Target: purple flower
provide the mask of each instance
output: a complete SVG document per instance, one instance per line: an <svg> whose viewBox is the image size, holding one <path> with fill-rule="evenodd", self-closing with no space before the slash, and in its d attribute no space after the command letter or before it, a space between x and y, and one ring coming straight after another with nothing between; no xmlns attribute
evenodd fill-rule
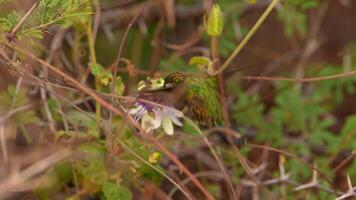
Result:
<svg viewBox="0 0 356 200"><path fill-rule="evenodd" d="M183 126L182 122L178 118L183 117L183 113L173 108L166 106L160 106L140 101L135 103L135 107L129 110L129 114L133 116L134 120L138 122L141 121L141 125L143 129L149 132L157 129L162 126L165 133L169 135L173 135L174 131L173 123L178 126Z"/></svg>

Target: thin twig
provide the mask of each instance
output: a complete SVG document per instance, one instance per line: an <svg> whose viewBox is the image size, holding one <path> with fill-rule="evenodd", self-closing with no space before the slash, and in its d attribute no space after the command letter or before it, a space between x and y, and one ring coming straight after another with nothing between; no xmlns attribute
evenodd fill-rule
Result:
<svg viewBox="0 0 356 200"><path fill-rule="evenodd" d="M202 137L204 141L210 150L220 169L229 188L231 193L232 199L235 199L236 196L234 188L232 183L227 173L222 161L220 159L217 153L210 142L207 138L201 131L199 128L193 121L186 117L184 117L185 120L194 127Z"/></svg>
<svg viewBox="0 0 356 200"><path fill-rule="evenodd" d="M344 194L337 198L336 200L340 200L347 199L350 197L356 197L356 187L353 187L352 184L351 179L349 175L347 175L347 181L348 189L347 193Z"/></svg>
<svg viewBox="0 0 356 200"><path fill-rule="evenodd" d="M224 175L219 172L221 171L201 171L203 172L199 172L195 174L193 174L197 177L210 177L214 178L214 181L216 181L216 178L221 179L225 178L224 177ZM177 192L177 188L174 188L168 193L168 197L166 198L172 198L175 193ZM191 181L190 179L186 178L187 179L182 180L181 185L183 185L183 186L187 184Z"/></svg>
<svg viewBox="0 0 356 200"><path fill-rule="evenodd" d="M3 156L4 163L7 163L8 161L8 155L7 144L5 134L5 126L4 128L5 124L1 122L0 123L0 141L1 149Z"/></svg>
<svg viewBox="0 0 356 200"><path fill-rule="evenodd" d="M322 178L330 184L330 187L331 185L333 189L335 194L337 194L337 190L332 183L332 181L323 173L317 168L316 167L312 165L300 158L293 154L286 151L282 150L267 146L260 145L254 144L249 144L247 145L254 148L267 149L270 151L272 151L277 152L282 154L293 158L300 162L305 164L306 165L311 169L319 174L321 178Z"/></svg>
<svg viewBox="0 0 356 200"><path fill-rule="evenodd" d="M101 11L100 2L99 0L95 0L95 12L93 24L93 40L96 41L97 36L100 23Z"/></svg>
<svg viewBox="0 0 356 200"><path fill-rule="evenodd" d="M304 49L301 54L301 56L296 66L296 78L299 79L304 77L305 71L305 66L310 58L317 50L320 47L321 43L318 39L318 34L320 31L321 25L329 7L329 1L323 1L323 3L318 11L315 21L313 25L309 34L309 37L307 41ZM301 89L301 84L296 84L298 85L295 85L297 89Z"/></svg>
<svg viewBox="0 0 356 200"><path fill-rule="evenodd" d="M20 28L26 20L32 13L39 4L40 1L36 1L33 5L20 20L12 30L9 34L8 37L9 41L13 40L13 37L14 39L16 35Z"/></svg>
<svg viewBox="0 0 356 200"><path fill-rule="evenodd" d="M297 82L295 83L302 82L315 82L328 80L335 79L339 78L352 76L356 74L356 70L348 72L346 72L332 75L317 77L295 79L297 78L274 77L255 76L244 76L243 78L247 80L251 80L270 81L278 81Z"/></svg>
<svg viewBox="0 0 356 200"><path fill-rule="evenodd" d="M147 4L144 4L141 9L130 22L126 29L122 39L120 43L119 48L116 59L115 60L113 64L110 68L110 72L111 70L113 73L113 79L111 87L111 93L114 94L115 94L116 83L116 79L118 71L118 65L121 60L121 57L122 53L128 34L131 29L133 25L136 21L137 19L144 10L146 8ZM113 113L111 110L109 114L109 120L110 126L112 129L112 123ZM112 139L110 135L108 138L109 143L109 148L113 147L112 146ZM114 104L115 100L114 96L112 99L111 97L111 103ZM124 119L122 123L126 123L126 119Z"/></svg>
<svg viewBox="0 0 356 200"><path fill-rule="evenodd" d="M334 173L340 170L343 166L356 157L356 150L353 150L350 155L337 165L334 169Z"/></svg>

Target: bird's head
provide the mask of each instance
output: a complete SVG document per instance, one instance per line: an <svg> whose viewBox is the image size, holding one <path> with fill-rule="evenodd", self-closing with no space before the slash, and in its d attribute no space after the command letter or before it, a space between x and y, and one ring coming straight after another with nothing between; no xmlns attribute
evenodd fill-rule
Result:
<svg viewBox="0 0 356 200"><path fill-rule="evenodd" d="M179 72L175 72L170 74L165 78L164 84L164 88L172 88L177 86L181 84L185 81L186 77L185 75Z"/></svg>

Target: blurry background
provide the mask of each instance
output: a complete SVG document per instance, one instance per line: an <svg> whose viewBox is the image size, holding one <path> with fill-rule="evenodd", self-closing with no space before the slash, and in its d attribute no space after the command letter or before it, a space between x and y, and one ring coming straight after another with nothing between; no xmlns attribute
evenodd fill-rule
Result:
<svg viewBox="0 0 356 200"><path fill-rule="evenodd" d="M41 0L29 17L14 35L10 35L20 20L36 1L27 0L1 1L0 22L2 53L0 66L0 126L1 152L0 160L0 198L17 199L132 199L164 199L170 196L174 199L186 199L180 191L175 192L175 186L147 164L142 162L119 143L108 137L104 130L98 131L95 116L97 106L93 100L75 89L63 79L40 67L38 63L2 45L9 40L50 63L77 80L102 93L111 92L107 83L116 64L121 44L120 59L115 94L125 96L137 94L137 82L151 76L165 75L170 72L202 73L197 67L188 65L189 59L194 56L211 56L210 39L204 28L204 16L214 3L220 5L224 18L224 30L219 39L219 51L222 62L226 59L248 32L269 4L270 0L155 0L147 1L125 0L76 0L70 1L52 0ZM322 81L299 83L280 81L246 80L246 76L288 77L293 78L318 77L349 72L356 70L356 2L352 0L282 0L229 67L224 71L224 78L229 116L232 126L247 140L247 144L240 149L259 184L242 167L231 144L213 136L209 137L225 168L236 192L236 199L327 199L333 199L340 196L352 199L348 192L356 182L355 148L356 144L356 80L353 75ZM218 199L233 199L228 185L203 139L192 127L186 125L172 137L157 135L162 144L175 153L180 160L202 181L204 187ZM102 110L102 124L109 123L119 139L142 158L162 170L189 191L198 199L205 198L201 192L180 173L175 165L146 142L135 137L135 130L126 125L120 117L111 118L109 112ZM96 69L102 70L102 74L95 74L89 66L89 60L93 61L90 42L91 38L95 44ZM17 173L25 176L24 180L15 179ZM35 164L42 161L46 163L43 168ZM104 81L98 90L97 80ZM70 156L65 152L68 148L72 149ZM318 181L305 186L314 178ZM280 180L284 172L289 175ZM5 59L4 52L10 57Z"/></svg>

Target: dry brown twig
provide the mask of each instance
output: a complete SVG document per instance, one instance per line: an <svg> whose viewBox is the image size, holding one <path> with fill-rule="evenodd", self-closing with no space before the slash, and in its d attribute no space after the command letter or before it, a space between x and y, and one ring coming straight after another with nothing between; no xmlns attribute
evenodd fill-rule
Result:
<svg viewBox="0 0 356 200"><path fill-rule="evenodd" d="M14 172L6 179L0 182L0 199L3 199L12 194L10 193L16 192L23 191L24 188L28 190L32 189L37 186L33 184L32 187L28 187L32 184L28 184L28 182L37 175L41 173L48 168L56 164L71 155L71 151L67 149L63 149L61 150L57 150L57 152L37 162L23 170L18 172ZM27 185L27 188L22 186L26 186Z"/></svg>
<svg viewBox="0 0 356 200"><path fill-rule="evenodd" d="M350 161L352 161L355 157L356 159L356 150L353 150L349 156L348 156L342 161L334 168L334 172L337 172L338 171ZM334 159L330 159L332 160L328 163L332 163L330 162L334 161Z"/></svg>
<svg viewBox="0 0 356 200"><path fill-rule="evenodd" d="M295 155L286 151L278 149L272 147L254 144L248 144L248 146L250 146L254 148L267 149L270 151L276 152L292 158L306 165L311 169L312 169L313 173L315 173L319 174L321 178L322 178L329 183L332 188L332 189L327 188L318 184L314 184L315 187L326 191L331 193L338 194L337 190L334 186L329 178L323 173L314 165L312 165ZM315 178L314 176L312 180L311 183ZM296 183L292 181L291 181L287 181L289 182ZM317 175L313 175L315 176Z"/></svg>
<svg viewBox="0 0 356 200"><path fill-rule="evenodd" d="M356 185L354 188L352 185L351 179L349 175L347 175L347 181L348 187L348 191L342 195L337 198L336 200L340 200L347 199L352 197L356 197Z"/></svg>
<svg viewBox="0 0 356 200"><path fill-rule="evenodd" d="M319 41L318 36L324 17L325 18L327 11L329 7L329 1L323 1L320 9L319 9L313 25L311 28L305 47L302 52L299 60L296 66L296 78L299 79L304 77L305 71L305 66L311 57L318 49L321 45L321 41ZM296 87L299 88L301 87L301 84L297 84Z"/></svg>

